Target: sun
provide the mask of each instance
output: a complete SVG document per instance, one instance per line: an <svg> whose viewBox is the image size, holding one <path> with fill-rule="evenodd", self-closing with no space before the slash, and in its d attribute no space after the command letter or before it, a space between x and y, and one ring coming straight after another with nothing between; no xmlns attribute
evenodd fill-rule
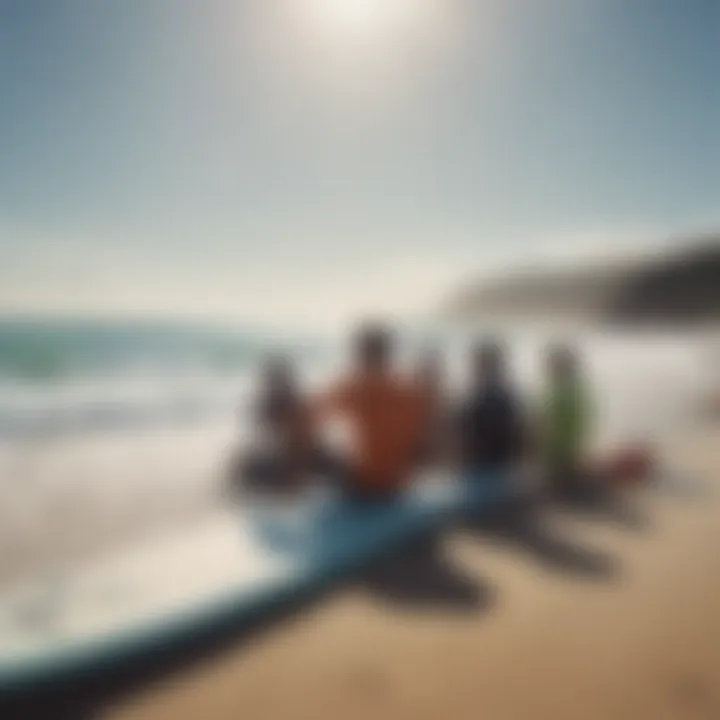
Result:
<svg viewBox="0 0 720 720"><path fill-rule="evenodd" d="M462 0L263 0L266 16L268 41L256 44L261 52L269 51L268 60L257 65L281 69L279 77L284 84L292 75L296 89L309 88L341 98L340 107L348 97L368 100L377 92L379 107L392 96L392 100L404 97L440 76L439 70L448 67L456 48L457 3Z"/></svg>
<svg viewBox="0 0 720 720"><path fill-rule="evenodd" d="M339 38L366 37L381 36L401 29L403 24L412 22L415 11L416 0L307 0L310 6L310 10L316 21L328 32Z"/></svg>

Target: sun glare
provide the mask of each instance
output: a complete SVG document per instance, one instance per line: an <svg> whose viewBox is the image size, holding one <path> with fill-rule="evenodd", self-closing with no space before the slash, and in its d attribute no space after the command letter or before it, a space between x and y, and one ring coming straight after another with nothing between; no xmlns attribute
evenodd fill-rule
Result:
<svg viewBox="0 0 720 720"><path fill-rule="evenodd" d="M461 45L457 31L458 0L276 0L268 1L265 41L256 44L259 53L268 52L267 59L254 63L259 67L277 68L279 82L286 83L292 75L295 88L337 93L336 98L354 97L369 102L372 95L377 93L386 98L400 99L433 82L451 62L454 54Z"/></svg>
<svg viewBox="0 0 720 720"><path fill-rule="evenodd" d="M396 30L405 22L412 22L418 4L417 0L309 0L312 12L317 22L323 25L326 31L343 37L360 36L364 37L382 35Z"/></svg>

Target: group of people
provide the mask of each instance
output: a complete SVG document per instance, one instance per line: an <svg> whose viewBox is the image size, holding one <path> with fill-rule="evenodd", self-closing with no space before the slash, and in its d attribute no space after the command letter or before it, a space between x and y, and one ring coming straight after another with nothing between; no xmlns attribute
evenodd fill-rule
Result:
<svg viewBox="0 0 720 720"><path fill-rule="evenodd" d="M336 484L355 502L375 502L392 498L413 480L419 470L434 465L479 481L491 471L511 471L529 458L536 460L551 488L564 493L578 482L590 434L590 405L576 354L570 346L554 346L548 355L547 386L538 411L529 413L514 386L503 347L495 341L481 341L470 353L471 388L456 406L447 397L442 359L438 354L424 355L414 373L400 373L395 364L395 340L391 328L373 324L360 329L353 339L353 364L348 374L314 399L306 396L299 388L288 360L276 357L265 365L259 396L252 411L257 432L233 464L232 479L235 488L263 490L293 490L318 479ZM350 429L352 443L343 453L323 442L325 427L338 418Z"/></svg>

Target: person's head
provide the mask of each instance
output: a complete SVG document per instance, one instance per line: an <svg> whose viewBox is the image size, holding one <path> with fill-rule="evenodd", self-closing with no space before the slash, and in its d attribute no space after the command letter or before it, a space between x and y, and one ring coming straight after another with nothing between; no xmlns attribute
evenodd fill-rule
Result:
<svg viewBox="0 0 720 720"><path fill-rule="evenodd" d="M393 335L389 328L379 323L369 323L360 328L354 336L354 351L356 364L362 369L383 370L388 369L392 361L393 347Z"/></svg>
<svg viewBox="0 0 720 720"><path fill-rule="evenodd" d="M571 345L564 343L557 343L550 348L548 355L548 373L551 378L555 380L562 380L577 377L579 370L579 360L577 352Z"/></svg>
<svg viewBox="0 0 720 720"><path fill-rule="evenodd" d="M506 362L504 350L502 346L498 341L490 340L486 340L481 342L474 348L472 361L473 367L474 378L477 383L492 384L500 382L504 379L506 371Z"/></svg>
<svg viewBox="0 0 720 720"><path fill-rule="evenodd" d="M293 371L292 367L288 359L280 355L274 355L266 359L262 368L262 380L263 388L266 392L277 393L288 393L293 392L295 385Z"/></svg>

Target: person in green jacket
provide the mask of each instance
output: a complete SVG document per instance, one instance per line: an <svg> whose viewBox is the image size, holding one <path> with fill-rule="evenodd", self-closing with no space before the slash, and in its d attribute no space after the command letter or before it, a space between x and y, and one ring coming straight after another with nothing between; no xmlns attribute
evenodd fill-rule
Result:
<svg viewBox="0 0 720 720"><path fill-rule="evenodd" d="M552 490L564 494L581 489L583 473L593 422L593 409L589 391L581 369L579 359L574 349L565 345L558 345L550 350L548 362L548 382L543 403L541 425L541 446L542 460Z"/></svg>

